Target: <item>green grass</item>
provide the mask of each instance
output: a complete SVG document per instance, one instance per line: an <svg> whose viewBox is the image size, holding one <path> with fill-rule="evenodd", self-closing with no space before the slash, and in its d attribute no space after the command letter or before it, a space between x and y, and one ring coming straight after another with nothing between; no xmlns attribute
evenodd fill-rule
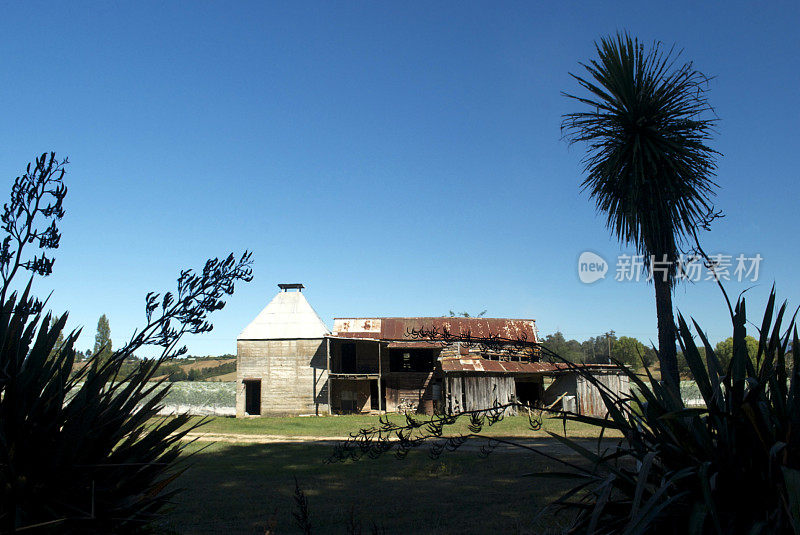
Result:
<svg viewBox="0 0 800 535"><path fill-rule="evenodd" d="M213 417L209 418L206 424L200 428L200 432L251 435L281 435L292 436L337 437L345 436L361 428L378 425L378 415L344 415L342 416L307 417L271 417L239 419L235 418ZM538 431L531 431L528 416L520 415L506 418L492 426L484 426L483 434L494 436L513 436L538 437L547 436L546 430L563 434L563 425L560 419L545 418L543 428ZM568 421L566 429L567 437L596 437L599 431L591 425ZM461 418L456 424L446 429L451 434L468 433L467 426L469 419ZM404 415L393 414L388 417L397 423L405 421ZM201 418L192 419L192 424ZM426 418L424 415L417 418Z"/></svg>
<svg viewBox="0 0 800 535"><path fill-rule="evenodd" d="M175 496L173 510L165 520L166 531L186 534L223 533L230 535L241 533L265 533L265 528L273 522L277 534L299 533L292 518L295 476L307 495L314 534L347 533L346 526L352 512L365 533L370 533L373 524L384 527L387 533L544 533L567 520L546 515L544 522L533 524L532 517L549 500L566 487L561 481L524 478L529 471L554 469L553 464L531 453L496 453L486 458L479 457L474 449L446 454L436 460L429 459L426 451L413 451L404 461L387 454L381 458L334 464L323 464L332 447L313 443L251 444L212 444L192 443L188 449L193 453L188 470L176 481L184 490Z"/></svg>

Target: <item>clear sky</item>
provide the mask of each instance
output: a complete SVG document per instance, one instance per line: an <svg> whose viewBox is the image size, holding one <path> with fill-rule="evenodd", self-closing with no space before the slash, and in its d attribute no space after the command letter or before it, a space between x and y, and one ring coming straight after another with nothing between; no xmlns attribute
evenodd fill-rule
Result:
<svg viewBox="0 0 800 535"><path fill-rule="evenodd" d="M4 3L0 20L0 104L6 126L0 132L0 192L7 192L13 179L37 153L53 150L69 158L67 210L54 275L36 285L55 311L70 310L70 326L86 326L79 347L91 347L98 316L107 313L116 345L142 323L145 293L173 288L180 268L201 267L206 258L249 249L254 252L255 281L239 287L225 309L213 316L214 332L187 341L191 354L234 353L237 333L268 303L280 282L305 282L307 298L330 326L335 316L419 316L488 310L487 316L535 318L543 334L559 330L579 340L611 330L645 340L656 340L655 306L651 284L613 281L616 255L632 250L617 245L586 195L580 193L582 147L566 145L560 134L561 115L576 109L560 92L577 90L568 73L593 56L593 41L621 29L643 39L677 44L698 69L713 77L709 96L721 120L713 147L720 151L716 205L728 215L702 238L709 253L763 255L759 281L748 295L753 320L774 281L781 296L798 305L798 151L800 147L800 3L794 2L435 2L254 2ZM680 310L697 318L715 340L731 335L721 296L712 282L679 285L675 301ZM612 263L607 278L588 286L578 279L577 258L589 249ZM733 295L753 284L731 282L728 289Z"/></svg>

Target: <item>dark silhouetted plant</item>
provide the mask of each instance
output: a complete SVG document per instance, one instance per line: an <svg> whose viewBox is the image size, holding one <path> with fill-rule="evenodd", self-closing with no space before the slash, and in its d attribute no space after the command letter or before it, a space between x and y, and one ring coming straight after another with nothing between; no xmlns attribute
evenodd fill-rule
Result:
<svg viewBox="0 0 800 535"><path fill-rule="evenodd" d="M39 275L49 275L53 262L44 251L58 247L56 220L63 216L62 202L67 190L61 182L65 170L52 153L37 159L35 169L15 181L11 203L6 205L2 220L7 233L0 262L3 301L0 305L0 531L5 533L26 532L81 533L135 533L151 525L175 491L167 488L181 472L175 464L185 445L181 440L191 428L186 415L151 424L170 388L162 381L151 381L162 362L186 351L178 346L182 334L210 331L207 314L224 306L223 296L233 293L235 281L251 281L250 254L206 262L202 272L181 271L176 293L148 294L146 301L146 325L106 360L93 355L74 373L76 330L59 341L67 320L66 313L51 323L51 314L42 315L42 303L31 295L31 280L21 292L9 290L20 267ZM159 355L152 359L133 359L134 352L148 346L159 346ZM42 254L25 261L23 248L38 241ZM45 231L36 230L40 220L50 221Z"/></svg>
<svg viewBox="0 0 800 535"><path fill-rule="evenodd" d="M648 48L627 33L600 39L596 46L597 58L584 65L585 75L571 75L588 94L584 96L564 94L589 109L565 115L562 128L571 143L585 143L589 152L584 160L586 177L582 185L596 202L597 209L605 214L607 226L620 241L635 246L651 270L655 291L662 377L677 395L679 382L671 292L681 243L691 240L697 228L707 225L712 208L709 198L713 193L716 152L707 146L716 119L707 99L707 78L689 62L680 64L673 50L665 50L657 43Z"/></svg>
<svg viewBox="0 0 800 535"><path fill-rule="evenodd" d="M679 534L734 533L751 534L792 533L800 530L800 399L796 356L800 350L794 316L785 324L786 303L776 310L773 289L760 325L757 354L748 355L746 331L746 305L741 297L732 312L734 357L725 369L697 323L693 325L705 354L705 359L684 316L677 316L681 348L707 407L690 409L650 375L647 383L631 372L627 373L640 395L623 398L594 381L601 391L611 419L607 420L566 413L565 418L619 431L625 436L621 446L594 453L566 438L553 435L592 462L592 468L545 476L575 478L579 483L555 503L578 516L572 533L650 533ZM786 359L791 353L793 363L789 369Z"/></svg>

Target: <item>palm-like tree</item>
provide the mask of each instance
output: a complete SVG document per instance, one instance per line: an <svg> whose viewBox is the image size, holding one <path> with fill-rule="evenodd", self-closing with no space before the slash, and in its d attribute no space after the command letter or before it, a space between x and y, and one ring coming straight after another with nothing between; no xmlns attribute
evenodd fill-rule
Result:
<svg viewBox="0 0 800 535"><path fill-rule="evenodd" d="M596 42L598 58L582 65L585 76L571 75L590 94L586 96L564 95L589 107L588 111L566 114L561 127L570 143L586 142L588 151L584 160L586 176L581 188L589 191L599 210L605 213L608 228L622 243L634 245L645 258L654 282L658 323L659 356L663 381L677 392L679 381L676 354L676 330L673 316L672 289L676 280L676 262L681 248L712 211L710 196L714 194L715 158L717 152L707 146L716 119L706 97L708 78L693 68L692 63L678 63L674 49L664 50L658 42L648 48L627 34L618 34Z"/></svg>

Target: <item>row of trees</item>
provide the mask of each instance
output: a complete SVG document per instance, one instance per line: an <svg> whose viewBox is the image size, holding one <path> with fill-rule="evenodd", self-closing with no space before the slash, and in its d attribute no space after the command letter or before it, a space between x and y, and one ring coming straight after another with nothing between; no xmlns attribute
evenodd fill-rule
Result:
<svg viewBox="0 0 800 535"><path fill-rule="evenodd" d="M547 335L541 343L544 347L571 362L578 363L608 363L612 359L633 367L640 367L644 361L648 366L653 364L657 358L653 348L632 337L623 336L619 337L612 330L601 335L590 338L582 342L573 339L567 340L560 331Z"/></svg>
<svg viewBox="0 0 800 535"><path fill-rule="evenodd" d="M612 359L633 368L640 368L644 364L650 367L657 362L657 355L652 345L648 345L633 337L619 336L612 330L599 336L590 338L582 342L573 339L567 340L560 331L547 335L542 342L543 346L570 362L579 363L607 363ZM722 366L727 367L733 358L733 337L729 337L714 345L714 351ZM682 352L678 352L677 356L679 373L683 376L689 376L691 372ZM757 352L758 342L753 336L746 336L746 341L749 355L754 359ZM702 347L698 349L704 356L706 351Z"/></svg>

